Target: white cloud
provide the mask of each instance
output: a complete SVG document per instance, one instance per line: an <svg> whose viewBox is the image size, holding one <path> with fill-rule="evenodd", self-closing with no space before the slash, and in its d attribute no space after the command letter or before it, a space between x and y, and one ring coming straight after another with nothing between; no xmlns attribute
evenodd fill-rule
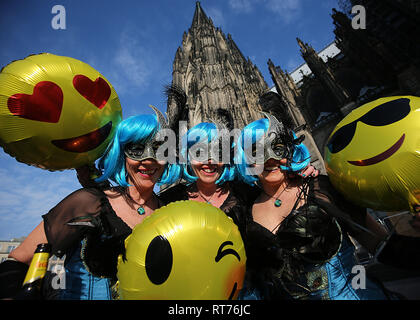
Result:
<svg viewBox="0 0 420 320"><path fill-rule="evenodd" d="M286 24L291 23L298 15L301 11L302 7L302 0L229 0L228 5L235 11L239 13L249 13L254 11L256 7L263 6L267 10L276 14Z"/></svg>
<svg viewBox="0 0 420 320"><path fill-rule="evenodd" d="M301 10L301 6L302 6L301 0L267 0L266 3L266 8L274 12L280 16L286 24L291 22L298 14Z"/></svg>
<svg viewBox="0 0 420 320"><path fill-rule="evenodd" d="M150 77L152 73L151 70L153 67L153 60L150 52L140 44L139 39L140 35L127 28L121 33L120 37L119 46L112 61L114 70L112 74L117 92L125 92L131 88L143 91L147 85Z"/></svg>
<svg viewBox="0 0 420 320"><path fill-rule="evenodd" d="M28 235L33 228L41 222L42 218L41 216L46 213L66 196L81 187L77 180L75 171L71 170L51 172L20 163L11 157L1 152L0 159L1 166L0 171L0 181L2 182L0 186L0 240L9 239Z"/></svg>
<svg viewBox="0 0 420 320"><path fill-rule="evenodd" d="M252 11L253 11L253 2L255 1L249 0L229 0L229 6L234 10L238 12L243 12L248 13Z"/></svg>

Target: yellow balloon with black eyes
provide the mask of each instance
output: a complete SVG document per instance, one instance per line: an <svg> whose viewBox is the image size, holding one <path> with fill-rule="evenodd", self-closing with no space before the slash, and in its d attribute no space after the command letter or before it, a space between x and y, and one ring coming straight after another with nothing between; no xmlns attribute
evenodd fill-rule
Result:
<svg viewBox="0 0 420 320"><path fill-rule="evenodd" d="M219 300L236 299L242 286L245 272L246 256L243 242L237 226L233 222L223 211L209 204L192 201L177 201L160 208L133 229L132 233L125 241L126 254L118 256L118 290L120 299L127 300Z"/></svg>
<svg viewBox="0 0 420 320"><path fill-rule="evenodd" d="M398 211L409 210L414 212L420 203L420 98L412 96L394 96L379 99L364 105L354 110L341 121L332 132L327 142L325 150L325 161L328 174L332 184L348 199L361 206L384 211Z"/></svg>
<svg viewBox="0 0 420 320"><path fill-rule="evenodd" d="M104 76L89 65L76 59L46 53L29 56L22 60L15 61L4 67L0 73L0 146L9 154L21 162L49 170L59 170L76 168L93 162L103 154L114 133L116 127L123 117L119 99L114 89Z"/></svg>

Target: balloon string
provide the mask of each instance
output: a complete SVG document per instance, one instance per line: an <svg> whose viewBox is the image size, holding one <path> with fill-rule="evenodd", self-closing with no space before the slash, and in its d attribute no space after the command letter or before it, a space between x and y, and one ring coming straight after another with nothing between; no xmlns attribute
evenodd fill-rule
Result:
<svg viewBox="0 0 420 320"><path fill-rule="evenodd" d="M393 224L392 228L387 236L382 242L379 246L372 259L374 262L378 262L377 259L377 258L383 250L388 242L389 242L390 238L395 234L397 225L400 223L401 219L401 218L394 224ZM399 213L389 216L386 217L380 220L384 221L384 220L399 216L406 214L410 214L410 212L406 211Z"/></svg>
<svg viewBox="0 0 420 320"><path fill-rule="evenodd" d="M412 214L408 211L403 211L405 212L402 212L389 216L383 218L380 220L384 220L396 217L401 215L410 214ZM399 223L400 220L399 219L397 223Z"/></svg>

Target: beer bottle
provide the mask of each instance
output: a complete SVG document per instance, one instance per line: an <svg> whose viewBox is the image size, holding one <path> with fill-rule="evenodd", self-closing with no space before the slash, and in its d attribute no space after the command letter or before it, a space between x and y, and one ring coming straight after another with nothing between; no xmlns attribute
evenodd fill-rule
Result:
<svg viewBox="0 0 420 320"><path fill-rule="evenodd" d="M50 256L51 250L51 245L47 243L43 243L38 245L36 249L30 265L22 285L22 289L13 299L20 300L38 300L42 298L41 291L42 281L46 273L48 265L48 261Z"/></svg>

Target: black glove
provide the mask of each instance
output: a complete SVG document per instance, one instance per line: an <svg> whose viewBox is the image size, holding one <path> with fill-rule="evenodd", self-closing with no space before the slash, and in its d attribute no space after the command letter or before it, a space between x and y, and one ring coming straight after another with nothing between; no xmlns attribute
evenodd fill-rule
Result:
<svg viewBox="0 0 420 320"><path fill-rule="evenodd" d="M26 264L18 261L12 260L6 260L0 264L0 299L8 298L12 298L14 296L22 289L22 285L28 269L30 267Z"/></svg>

